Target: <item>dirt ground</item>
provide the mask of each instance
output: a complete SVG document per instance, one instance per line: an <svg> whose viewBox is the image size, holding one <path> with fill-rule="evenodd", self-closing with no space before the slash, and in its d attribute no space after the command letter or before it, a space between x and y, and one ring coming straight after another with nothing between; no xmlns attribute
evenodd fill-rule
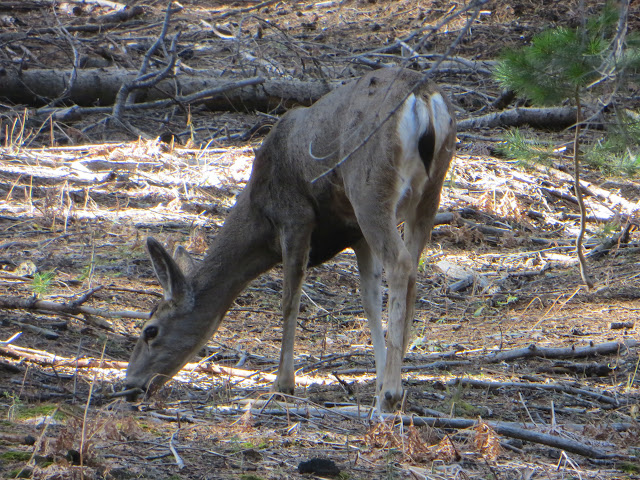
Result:
<svg viewBox="0 0 640 480"><path fill-rule="evenodd" d="M607 177L587 167L588 252L613 237L603 254L589 256L589 270L597 286L591 290L582 285L573 247L578 230L577 206L559 193L571 191L570 156L557 155L548 166L524 165L494 157L497 129L460 135L458 153L444 188L441 210L455 216L437 227L420 264L414 336L406 358L404 417L371 418L374 390L373 353L359 295L355 257L349 250L310 272L305 281L296 347L297 387L295 397L273 397L268 389L279 358L281 273L279 267L255 280L236 300L221 327L197 359L153 397L135 405L112 395L123 388L124 368L145 318L162 294L144 249L149 234L169 245L181 244L201 258L250 174L253 149L262 139L233 137L252 128L264 114L194 111L174 115L172 131L190 131L171 144L137 139L127 130L89 128L95 118L57 126L55 132L24 128L3 113L0 182L0 415L0 477L45 479L266 479L309 478L376 479L413 478L582 478L615 479L640 478L640 402L638 232L640 185L635 177ZM384 45L438 19L464 2L412 1L281 2L241 13L256 2L185 1L171 28L183 32L181 43L192 50L188 63L193 68L221 67L238 61L237 53L219 35L237 29L256 40L250 54L298 76L317 76L320 63L337 78L359 75L370 67L348 60L357 53ZM505 45L523 45L543 27L578 24L582 17L581 2L490 2L454 54L478 62L492 60ZM500 92L487 76L462 70L435 72L463 118ZM110 33L114 45L128 37L158 35L165 2L149 2L138 29ZM71 59L61 44L29 39L29 51L48 67L69 68ZM53 24L55 17L41 9L14 12L16 30ZM463 18L429 39L431 51L443 53L465 23ZM108 8L86 5L82 15L57 17L67 25L84 24L89 16L110 12ZM477 425L428 427L429 419L472 420ZM507 434L506 426L540 434L544 439ZM571 139L571 133L544 133L559 145ZM138 116L132 123L151 132L153 120ZM300 463L320 458L310 473L300 473ZM306 52L293 55L291 39L303 42ZM586 10L595 12L602 2L586 2ZM503 360L495 356L519 349L526 349ZM90 45L96 34L78 33ZM220 34L202 33L214 23ZM610 220L602 221L603 211L616 212ZM634 9L632 27L640 21Z"/></svg>

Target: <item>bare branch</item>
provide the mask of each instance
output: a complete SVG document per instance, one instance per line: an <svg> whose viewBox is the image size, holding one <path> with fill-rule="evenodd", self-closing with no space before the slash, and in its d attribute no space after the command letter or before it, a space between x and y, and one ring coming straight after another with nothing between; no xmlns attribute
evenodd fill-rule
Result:
<svg viewBox="0 0 640 480"><path fill-rule="evenodd" d="M174 68L177 57L176 51L176 47L179 34L175 36L172 40L170 49L168 53L170 59L165 68L158 72L151 73L147 73L148 66L151 57L164 42L169 25L171 14L181 11L182 7L176 8L172 8L172 2L167 7L162 29L160 34L154 43L146 52L137 78L131 82L124 82L117 95L113 110L112 117L122 122L122 114L124 109L124 105L134 103L135 99L134 90L145 88L155 85L170 74ZM129 129L134 128L129 125Z"/></svg>

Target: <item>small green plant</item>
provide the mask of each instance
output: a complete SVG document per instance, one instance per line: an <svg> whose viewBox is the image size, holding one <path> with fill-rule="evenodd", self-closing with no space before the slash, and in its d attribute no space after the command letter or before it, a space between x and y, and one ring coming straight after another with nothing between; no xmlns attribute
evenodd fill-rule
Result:
<svg viewBox="0 0 640 480"><path fill-rule="evenodd" d="M516 160L525 165L535 163L550 164L550 159L553 155L554 151L554 147L531 138L526 138L519 129L515 128L506 133L501 143L497 147L498 152L506 158Z"/></svg>
<svg viewBox="0 0 640 480"><path fill-rule="evenodd" d="M21 469L17 469L11 470L8 474L8 478L30 478L32 473L32 469L30 468L19 468Z"/></svg>
<svg viewBox="0 0 640 480"><path fill-rule="evenodd" d="M51 270L44 272L36 272L33 277L31 288L34 293L38 298L45 295L49 292L56 275L55 270Z"/></svg>
<svg viewBox="0 0 640 480"><path fill-rule="evenodd" d="M619 463L619 469L624 472L626 473L635 474L640 472L640 465L635 463L623 461Z"/></svg>
<svg viewBox="0 0 640 480"><path fill-rule="evenodd" d="M630 392L632 389L634 384L638 378L638 374L640 370L640 357L639 357L636 363L635 370L634 368L633 374L629 375L625 389L626 392ZM635 419L635 414L634 417Z"/></svg>
<svg viewBox="0 0 640 480"><path fill-rule="evenodd" d="M588 165L599 170L604 174L609 175L621 175L636 176L640 171L640 154L633 152L628 148L622 151L612 148L610 138L602 142L598 142L586 153L585 158Z"/></svg>
<svg viewBox="0 0 640 480"><path fill-rule="evenodd" d="M59 420L64 418L64 415L58 411L58 406L51 404L25 405L20 403L16 405L14 417L21 420L42 417L47 417L53 415L55 419Z"/></svg>
<svg viewBox="0 0 640 480"><path fill-rule="evenodd" d="M268 447L268 441L264 439L258 439L258 444L251 440L242 440L237 436L233 436L230 440L231 448L234 453L238 453L247 450L257 450L264 449Z"/></svg>
<svg viewBox="0 0 640 480"><path fill-rule="evenodd" d="M516 296L510 295L504 300L499 301L498 300L497 305L501 307L508 306L518 301L518 297Z"/></svg>
<svg viewBox="0 0 640 480"><path fill-rule="evenodd" d="M11 403L7 412L7 420L14 421L17 415L18 411L22 405L21 399L16 395L12 393L6 391L2 393Z"/></svg>
<svg viewBox="0 0 640 480"><path fill-rule="evenodd" d="M640 173L640 116L629 111L623 110L618 112L612 124L608 126L606 135L591 145L585 154L585 160L591 167L599 169L602 173L612 175L623 175L634 176Z"/></svg>
<svg viewBox="0 0 640 480"><path fill-rule="evenodd" d="M23 451L17 451L8 451L0 454L0 459L6 462L25 462L31 459L31 453Z"/></svg>
<svg viewBox="0 0 640 480"><path fill-rule="evenodd" d="M614 233L620 229L619 223L614 221L615 222L606 222L603 224L599 225L597 230L594 235L599 238L603 239L611 237Z"/></svg>
<svg viewBox="0 0 640 480"><path fill-rule="evenodd" d="M573 98L576 86L584 85L596 79L598 74L597 68L601 62L601 55L604 45L594 36L585 42L578 29L559 28L545 31L535 36L529 47L504 52L495 72L496 79L504 85L526 95L536 104L546 105L559 104L567 98Z"/></svg>

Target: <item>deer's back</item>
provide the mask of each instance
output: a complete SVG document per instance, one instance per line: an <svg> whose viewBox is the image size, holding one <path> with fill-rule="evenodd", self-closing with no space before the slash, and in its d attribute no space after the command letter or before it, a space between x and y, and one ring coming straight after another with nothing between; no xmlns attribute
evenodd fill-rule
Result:
<svg viewBox="0 0 640 480"><path fill-rule="evenodd" d="M397 132L397 118L402 103L418 83L424 79L423 75L406 69L392 68L372 72L329 93L310 107L294 109L283 116L265 139L256 156L248 189L254 204L277 229L288 224L313 226L311 257L310 264L321 263L362 238L350 199L350 190L371 188L371 195L384 195L396 188L401 147ZM427 98L437 89L429 82L415 90L416 96Z"/></svg>

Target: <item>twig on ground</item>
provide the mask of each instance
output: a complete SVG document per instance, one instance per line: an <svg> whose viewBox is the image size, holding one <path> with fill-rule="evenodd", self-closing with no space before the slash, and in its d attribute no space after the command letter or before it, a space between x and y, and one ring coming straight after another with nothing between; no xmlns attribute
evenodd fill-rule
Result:
<svg viewBox="0 0 640 480"><path fill-rule="evenodd" d="M447 385L454 386L460 385L488 389L506 388L511 389L537 389L554 391L585 396L613 406L621 405L618 399L599 393L584 389L561 384L553 383L502 382L496 382L485 380L479 380L467 378L456 378L447 382Z"/></svg>
<svg viewBox="0 0 640 480"><path fill-rule="evenodd" d="M15 324L25 330L28 330L39 335L41 335L45 338L49 340L56 340L59 338L59 334L51 330L40 327L15 320L11 320L11 323Z"/></svg>
<svg viewBox="0 0 640 480"><path fill-rule="evenodd" d="M587 255L588 258L598 259L611 250L615 246L619 246L623 243L627 243L629 239L629 234L633 223L627 223L624 229L619 233L615 235L608 237L604 240L597 246L590 251Z"/></svg>
<svg viewBox="0 0 640 480"><path fill-rule="evenodd" d="M220 20L234 15L246 13L250 11L262 8L279 2L281 0L267 0L263 2L249 7L231 10L216 16L212 19L216 20Z"/></svg>
<svg viewBox="0 0 640 480"><path fill-rule="evenodd" d="M465 360L443 360L420 365L403 365L402 371L408 371L442 369L466 365L473 362L486 362L493 363L504 362L520 358L534 357L553 358L576 358L600 355L616 354L622 350L626 350L637 346L639 342L632 339L627 339L622 342L609 342L592 346L559 348L541 347L533 344L527 347L493 353L477 357L467 356ZM372 368L356 368L340 370L334 373L342 375L348 375L368 373L374 373L376 369ZM459 352L455 351L441 354L446 357L459 357L467 352Z"/></svg>
<svg viewBox="0 0 640 480"><path fill-rule="evenodd" d="M12 345L0 345L0 352L12 356L19 358L23 358L36 363L47 365L65 367L90 368L100 365L105 368L126 369L127 362L104 360L101 361L95 358L75 358L63 357L45 351Z"/></svg>
<svg viewBox="0 0 640 480"><path fill-rule="evenodd" d="M89 300L93 295L95 293L103 289L105 285L100 285L95 287L88 290L75 300L70 303L70 307L77 307L83 304Z"/></svg>
<svg viewBox="0 0 640 480"><path fill-rule="evenodd" d="M6 340L2 341L0 341L0 346L4 346L9 345L19 337L22 333L23 332L18 332L14 334L11 337Z"/></svg>
<svg viewBox="0 0 640 480"><path fill-rule="evenodd" d="M531 442L546 445L590 458L614 460L619 459L636 459L636 457L617 453L610 453L575 440L574 439L543 433L532 429L522 428L521 424L516 424L508 422L495 422L482 420L498 434ZM379 418L384 421L388 419L395 419L406 425L422 426L426 425L435 428L469 429L477 425L478 421L473 419L433 417L425 417L405 415L388 414L378 412ZM313 405L308 405L303 407L286 409L290 415L298 415L306 417L315 416L325 417L333 414L345 417L368 421L370 417L370 409L364 407L362 412L358 412L354 407L340 407L329 409ZM282 415L286 413L283 408L265 410L261 414L268 415ZM251 408L252 414L259 415L261 410ZM531 428L537 428L533 424Z"/></svg>
<svg viewBox="0 0 640 480"><path fill-rule="evenodd" d="M36 311L63 313L73 315L83 314L92 315L108 318L119 318L142 319L146 320L150 317L148 312L120 311L112 311L74 304L74 302L68 303L58 303L46 300L39 300L35 297L28 298L8 296L0 296L0 308L11 309L38 310Z"/></svg>
<svg viewBox="0 0 640 480"><path fill-rule="evenodd" d="M569 373L587 376L609 376L617 367L613 364L609 362L605 363L581 363L565 361L558 361L547 367L542 367L538 369L538 372L558 373Z"/></svg>
<svg viewBox="0 0 640 480"><path fill-rule="evenodd" d="M85 445L87 441L87 426L89 409L97 376L99 371L96 370L90 383L89 389L83 415L79 454L80 452L80 467L82 472L84 469L84 465ZM98 366L102 366L107 344L106 339L103 346Z"/></svg>
<svg viewBox="0 0 640 480"><path fill-rule="evenodd" d="M570 125L574 124L576 119L576 113L575 109L568 107L554 107L552 108L516 108L465 119L458 122L457 127L458 131L465 131L486 128L514 126L520 126L527 124L534 126L543 126L547 128L563 129Z"/></svg>
<svg viewBox="0 0 640 480"><path fill-rule="evenodd" d="M175 422L196 423L196 421L193 417L185 415L177 414L173 414L171 415L167 414L163 414L159 412L152 411L148 413L153 417L169 422ZM115 394L111 397L121 396L123 395L117 395Z"/></svg>
<svg viewBox="0 0 640 480"><path fill-rule="evenodd" d="M424 370L445 370L454 367L469 365L472 360L442 360L426 364L416 365L402 365L402 372ZM354 368L341 370L333 372L334 374L343 375L352 375L368 373L375 373L375 367L369 368Z"/></svg>
<svg viewBox="0 0 640 480"><path fill-rule="evenodd" d="M144 8L138 5L137 5L126 8L119 9L114 12L99 16L95 19L95 23L102 24L111 24L119 22L124 22L132 20L135 17L144 14Z"/></svg>
<svg viewBox="0 0 640 480"><path fill-rule="evenodd" d="M176 461L176 465L177 465L179 469L183 469L185 466L185 464L175 447L174 445L174 441L175 437L180 431L180 426L171 436L169 443L169 448L174 457Z"/></svg>

